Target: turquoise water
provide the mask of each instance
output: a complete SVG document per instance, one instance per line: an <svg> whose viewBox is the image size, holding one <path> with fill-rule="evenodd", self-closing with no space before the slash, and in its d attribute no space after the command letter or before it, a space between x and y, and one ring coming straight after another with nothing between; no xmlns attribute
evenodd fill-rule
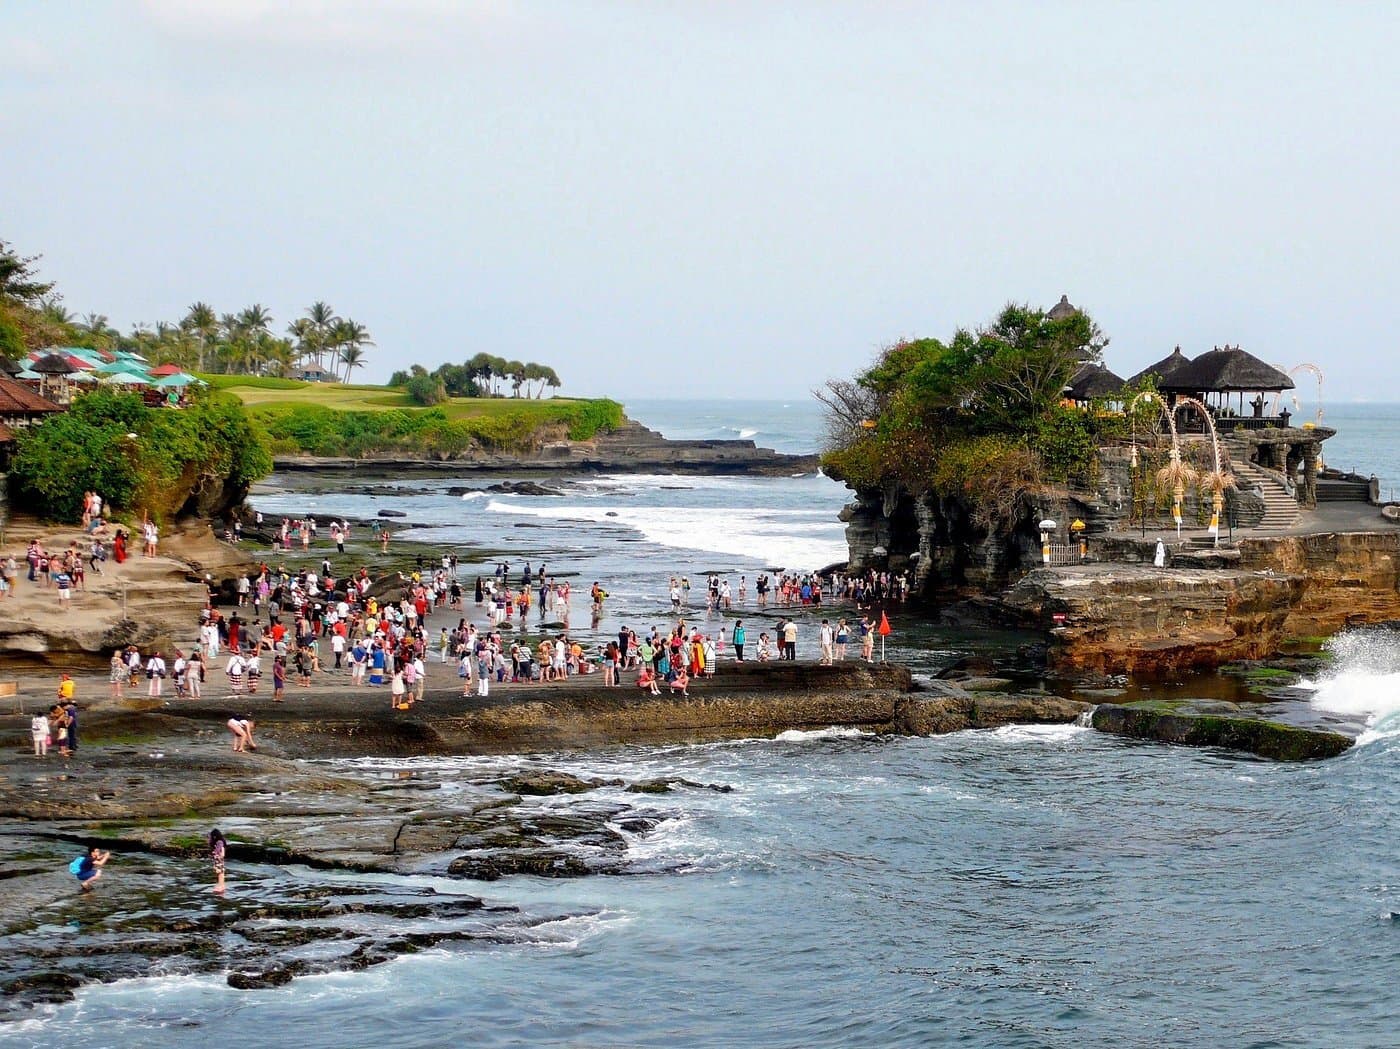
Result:
<svg viewBox="0 0 1400 1049"><path fill-rule="evenodd" d="M627 747L591 753L410 763L442 779L526 763L630 780L664 774L733 786L733 794L689 791L653 799L602 792L663 818L655 830L633 837L626 875L562 881L517 877L465 889L538 915L567 915L518 939L427 951L366 972L302 979L278 991L234 992L219 979L157 978L86 990L77 1001L0 1031L0 1045L198 1045L218 1038L271 1046L567 1045L572 1046L1379 1046L1396 1044L1400 997L1390 989L1400 952L1400 869L1392 857L1400 810L1400 645L1385 632L1342 639L1336 668L1310 687L1317 710L1368 728L1362 745L1340 759L1309 766L1275 765L1228 754L1131 743L1075 727L1015 728L926 739L882 738L838 730L701 746ZM665 577L676 570L749 572L774 557L816 564L841 527L831 518L847 493L811 475L770 480L590 478L554 498L451 497L440 491L384 498L319 495L318 511L356 513L402 505L418 533L467 549L487 542L608 583L614 592L599 637L621 622L665 622ZM684 404L628 405L633 415L678 437L767 428L787 451L820 438L818 413L752 402ZM1330 407L1331 462L1396 480L1400 407ZM990 640L904 629L897 616L900 656L931 669ZM277 495L259 501L270 512L300 512L307 496ZM464 883L426 877L406 880L462 892Z"/></svg>

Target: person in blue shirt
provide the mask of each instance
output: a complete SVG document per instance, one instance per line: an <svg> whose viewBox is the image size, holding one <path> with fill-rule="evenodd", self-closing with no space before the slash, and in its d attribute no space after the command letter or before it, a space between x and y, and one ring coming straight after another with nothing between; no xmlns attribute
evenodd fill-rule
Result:
<svg viewBox="0 0 1400 1049"><path fill-rule="evenodd" d="M96 882L101 876L101 869L110 858L110 853L100 849L95 845L90 847L87 853L76 861L70 868L75 875L83 892L92 891Z"/></svg>

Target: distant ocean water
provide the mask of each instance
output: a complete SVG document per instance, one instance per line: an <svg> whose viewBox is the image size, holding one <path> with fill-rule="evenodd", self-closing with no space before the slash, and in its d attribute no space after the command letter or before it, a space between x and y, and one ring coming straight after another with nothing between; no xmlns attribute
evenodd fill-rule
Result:
<svg viewBox="0 0 1400 1049"><path fill-rule="evenodd" d="M1321 718L1365 729L1360 746L1339 759L1310 765L1269 764L1234 754L1133 743L1074 726L1010 727L927 739L885 738L838 727L712 744L615 746L586 753L381 761L452 777L533 765L625 780L666 775L732 786L732 794L691 789L644 800L618 789L543 800L555 812L599 802L646 806L657 827L629 836L627 876L561 880L519 877L466 885L430 874L395 880L414 887L463 889L553 920L516 940L432 949L365 972L308 978L271 991L233 991L220 979L155 978L97 988L0 1031L0 1046L177 1046L231 1038L281 1048L331 1041L342 1047L433 1046L464 1039L478 1046L921 1047L1370 1047L1396 1044L1400 997L1393 989L1400 903L1394 843L1400 820L1400 642L1384 631L1338 638L1336 666L1302 688L1296 703ZM400 508L417 524L408 535L519 563L544 557L581 587L600 577L611 591L607 616L591 625L581 600L575 626L588 637L666 620L668 574L713 569L749 576L768 561L812 567L840 548L843 488L820 476L762 479L614 475L570 480L559 497L449 496L442 485L405 482L403 495L274 494L257 498L265 512L372 515L380 508ZM821 414L810 402L629 402L629 414L673 437L739 437L798 453L820 446ZM1327 447L1331 464L1400 481L1400 406L1335 405L1324 420L1341 432ZM1005 655L1008 642L983 633L957 635L896 614L891 656L930 671L966 654ZM54 944L82 935L80 925L53 922Z"/></svg>

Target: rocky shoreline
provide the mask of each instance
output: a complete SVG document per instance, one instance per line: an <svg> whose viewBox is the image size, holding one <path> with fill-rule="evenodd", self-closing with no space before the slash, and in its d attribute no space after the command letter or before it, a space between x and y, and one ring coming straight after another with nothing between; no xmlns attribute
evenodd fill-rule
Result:
<svg viewBox="0 0 1400 1049"><path fill-rule="evenodd" d="M779 476L816 471L820 464L819 456L787 454L759 447L751 440L672 440L628 418L621 427L586 441L561 441L546 443L533 452L496 453L480 451L452 459L415 456L320 457L303 455L275 456L274 469L284 472L354 471L367 474L393 476L408 473L442 473L570 471L624 473L661 472L688 474Z"/></svg>
<svg viewBox="0 0 1400 1049"><path fill-rule="evenodd" d="M83 984L150 974L221 974L236 988L275 986L303 974L364 968L425 947L464 948L474 941L531 942L578 915L529 913L475 895L497 879L520 874L557 878L629 873L629 845L675 814L669 795L730 787L666 777L630 781L559 773L542 754L619 744L770 738L784 730L855 726L879 734L927 735L1012 724L1091 722L1102 730L1214 747L1289 739L1268 756L1292 761L1339 752L1350 740L1212 710L1213 736L1198 739L1182 729L1182 710L1154 737L1139 718L1126 728L1089 703L1043 695L968 691L983 683L940 680L917 687L902 666L853 662L830 667L800 663L727 665L684 697L653 697L635 688L604 689L596 677L548 685L506 685L487 698L463 697L458 686L434 688L411 712L391 711L382 690L351 690L339 681L293 692L284 704L269 695L96 702L82 711L79 753L70 760L32 757L23 716L0 717L0 987L6 991L0 1019L15 1019L36 1003L66 1000ZM117 856L94 895L78 898L65 864L86 843L99 843ZM235 875L226 897L209 893L206 836L213 825L228 834ZM223 722L232 714L255 718L259 750L233 754ZM517 754L492 768L469 762L403 763L403 758ZM53 921L80 913L82 939L48 936ZM1232 733L1219 727L1230 720L1257 727ZM82 694L100 694L100 681L82 681Z"/></svg>

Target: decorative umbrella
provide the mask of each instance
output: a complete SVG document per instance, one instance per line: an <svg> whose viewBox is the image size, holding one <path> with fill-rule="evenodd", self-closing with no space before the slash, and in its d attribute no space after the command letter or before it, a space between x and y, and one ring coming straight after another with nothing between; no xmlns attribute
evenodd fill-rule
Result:
<svg viewBox="0 0 1400 1049"><path fill-rule="evenodd" d="M112 385L149 385L150 381L147 377L131 372L108 373L101 379L104 383Z"/></svg>

